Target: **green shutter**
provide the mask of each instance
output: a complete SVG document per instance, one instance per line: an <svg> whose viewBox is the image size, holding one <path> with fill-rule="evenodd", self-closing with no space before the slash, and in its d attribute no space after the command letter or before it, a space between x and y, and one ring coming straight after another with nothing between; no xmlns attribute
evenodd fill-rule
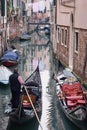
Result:
<svg viewBox="0 0 87 130"><path fill-rule="evenodd" d="M5 0L1 0L1 16L5 16Z"/></svg>

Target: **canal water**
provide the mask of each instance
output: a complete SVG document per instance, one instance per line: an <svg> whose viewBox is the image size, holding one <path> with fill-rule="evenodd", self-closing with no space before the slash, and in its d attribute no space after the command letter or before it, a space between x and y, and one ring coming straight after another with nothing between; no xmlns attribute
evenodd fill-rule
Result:
<svg viewBox="0 0 87 130"><path fill-rule="evenodd" d="M21 42L17 40L18 41L14 41L10 44L14 44L16 46L20 53L21 59L19 64L18 65L19 72L22 76L24 80L33 72L39 62L39 64L42 82L42 113L40 117L42 129L40 126L36 118L35 118L29 122L26 123L22 125L15 124L10 121L8 117L4 114L5 106L6 106L6 102L8 102L11 96L9 85L7 86L1 85L0 88L0 130L42 130L43 127L43 130L81 130L74 125L67 119L62 111L58 102L57 99L55 88L55 82L52 78L52 75L54 70L53 59L51 49L51 44L48 37L44 36L45 37L41 37L35 32L34 31L31 35L31 41ZM13 70L14 66L13 68L11 68L9 69Z"/></svg>

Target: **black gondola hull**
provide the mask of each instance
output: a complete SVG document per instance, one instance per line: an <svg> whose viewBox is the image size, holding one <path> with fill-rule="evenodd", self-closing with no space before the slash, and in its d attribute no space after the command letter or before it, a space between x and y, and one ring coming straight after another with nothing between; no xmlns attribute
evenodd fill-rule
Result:
<svg viewBox="0 0 87 130"><path fill-rule="evenodd" d="M80 118L76 118L68 113L65 107L66 106L63 106L61 101L60 100L59 98L58 101L60 104L60 106L63 112L67 118L79 128L83 130L87 130L87 117L86 115L85 119L81 120L78 119ZM86 113L86 108L85 110L85 115Z"/></svg>
<svg viewBox="0 0 87 130"><path fill-rule="evenodd" d="M57 81L56 86L56 90L58 102L59 103L62 110L68 119L78 127L83 130L87 130L87 100L84 94L84 90L83 87L76 77L72 72L73 71L67 70L69 69L65 69L60 73L59 73L58 77L54 77L54 79L56 78L55 82L56 81Z"/></svg>

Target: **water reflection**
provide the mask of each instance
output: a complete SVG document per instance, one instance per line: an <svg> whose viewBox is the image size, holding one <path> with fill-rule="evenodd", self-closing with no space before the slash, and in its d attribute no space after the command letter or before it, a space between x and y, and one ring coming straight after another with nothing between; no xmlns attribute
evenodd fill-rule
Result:
<svg viewBox="0 0 87 130"><path fill-rule="evenodd" d="M48 47L44 45L42 46L43 45L38 45L34 46L36 45L33 46L29 44L26 44L26 47L25 44L26 43L21 43L23 44L20 44L21 60L19 66L18 64L20 72L22 72L22 76L26 78L27 77L32 73L32 70L33 72L39 63L39 66L41 70L44 69L49 69L50 64L49 61L49 55L50 57L49 49L49 45Z"/></svg>
<svg viewBox="0 0 87 130"><path fill-rule="evenodd" d="M49 39L44 41L42 38L42 41L40 37L36 42L36 40L35 38L36 44L28 42L17 43L15 44L20 44L15 46L19 46L20 45L19 49L20 48L19 52L20 50L21 59L19 64L18 65L19 72L22 76L24 79L25 80L32 72L33 71L35 70L38 64L39 64L39 67L42 74L43 72L43 70L50 70L50 57L49 59L50 55L49 50L50 50L50 46L48 45L47 44L49 40ZM18 130L22 129L21 130L23 129L24 130L26 125L26 130L30 128L32 130L37 130L39 126L38 122L35 118L34 120L29 122L26 124L22 126L22 125L20 126L16 124L15 126L10 120L8 123L7 130L14 130L14 125L17 130ZM44 76L46 77L46 72ZM45 81L46 83L46 80Z"/></svg>

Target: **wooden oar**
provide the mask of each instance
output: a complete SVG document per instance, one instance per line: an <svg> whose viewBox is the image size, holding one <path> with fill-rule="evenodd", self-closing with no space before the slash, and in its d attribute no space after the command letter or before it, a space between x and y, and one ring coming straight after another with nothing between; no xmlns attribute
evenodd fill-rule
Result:
<svg viewBox="0 0 87 130"><path fill-rule="evenodd" d="M30 96L28 92L26 87L24 85L24 88L25 90L29 100L31 104L35 114L40 126L42 130L44 129L42 127L40 121L35 108L32 101Z"/></svg>

